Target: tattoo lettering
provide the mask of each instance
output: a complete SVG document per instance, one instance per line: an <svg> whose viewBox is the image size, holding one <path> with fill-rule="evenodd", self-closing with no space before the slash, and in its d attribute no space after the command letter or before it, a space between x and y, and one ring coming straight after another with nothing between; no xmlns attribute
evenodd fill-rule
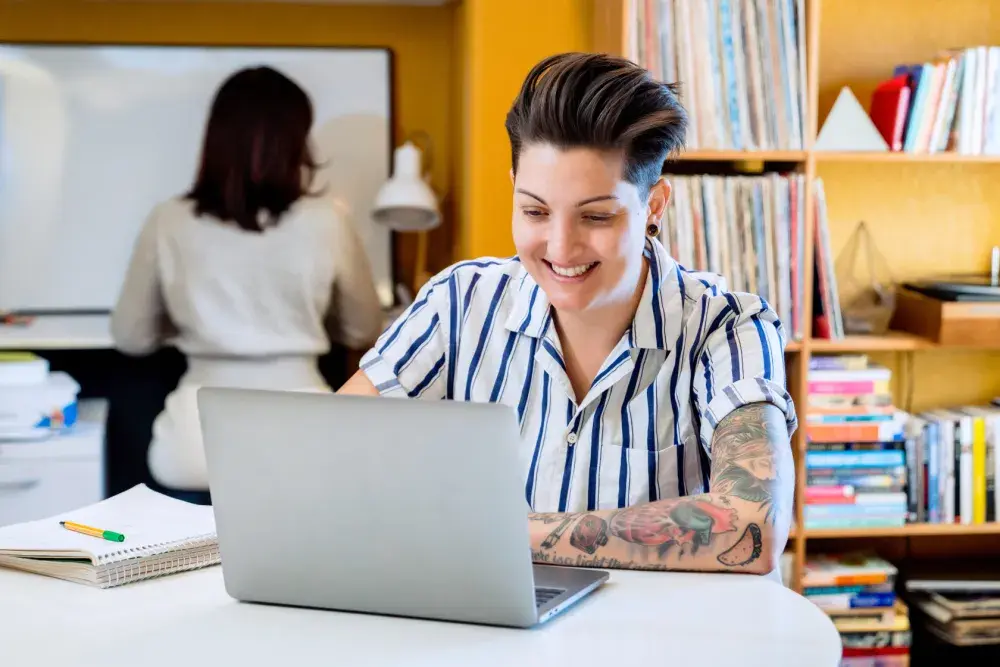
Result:
<svg viewBox="0 0 1000 667"><path fill-rule="evenodd" d="M759 558L762 550L762 544L761 531L758 525L751 522L745 529L740 539L730 548L717 556L718 561L724 565L731 567L740 567L748 565Z"/></svg>
<svg viewBox="0 0 1000 667"><path fill-rule="evenodd" d="M532 551L532 558L535 563L577 567L590 567L608 569L661 570L668 569L663 563L641 563L634 560L623 560L615 558L601 557L589 557L581 554L573 558L556 555L550 552Z"/></svg>
<svg viewBox="0 0 1000 667"><path fill-rule="evenodd" d="M769 404L751 404L738 409L722 420L716 429L712 444L712 456L714 463L711 481L711 492L737 497L756 504L765 513L765 522L774 523L775 516L781 509L773 491L780 484L776 448L787 447L788 438L783 416L777 408Z"/></svg>
<svg viewBox="0 0 1000 667"><path fill-rule="evenodd" d="M583 517L577 525L570 537L570 544L580 550L593 555L598 548L608 543L608 525L606 521L592 514L588 514Z"/></svg>
<svg viewBox="0 0 1000 667"><path fill-rule="evenodd" d="M706 500L693 497L681 499L669 504L665 501L630 507L616 513L610 521L610 534L632 544L655 547L660 558L665 556L671 547L678 547L682 555L689 546L691 554L696 553L699 547L709 545L715 535L735 531L738 518L736 509L721 507Z"/></svg>
<svg viewBox="0 0 1000 667"><path fill-rule="evenodd" d="M570 524L574 521L575 517L574 515L566 515L561 522L546 538L541 544L542 547L548 549L554 547ZM543 519L543 523L548 523L548 522Z"/></svg>

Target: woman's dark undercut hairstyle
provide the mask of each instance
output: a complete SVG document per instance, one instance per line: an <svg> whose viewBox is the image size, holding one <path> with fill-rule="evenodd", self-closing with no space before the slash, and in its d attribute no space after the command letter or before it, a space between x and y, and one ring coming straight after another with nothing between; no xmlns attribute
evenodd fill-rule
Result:
<svg viewBox="0 0 1000 667"><path fill-rule="evenodd" d="M305 91L281 72L266 66L245 68L231 75L217 91L207 122L196 180L186 197L194 201L197 215L210 215L224 221L233 221L246 231L263 231L262 219L274 222L300 198L307 195L317 168L309 147L309 135L313 121L313 107Z"/></svg>
<svg viewBox="0 0 1000 667"><path fill-rule="evenodd" d="M603 54L581 53L564 53L543 59L528 74L506 118L506 126L511 144L513 170L517 171L519 155L524 146L533 143L548 143L561 149L586 148L623 151L625 156L624 178L646 193L660 178L664 161L683 147L688 120L686 112L678 100L678 85L655 81L648 71L625 59Z"/></svg>

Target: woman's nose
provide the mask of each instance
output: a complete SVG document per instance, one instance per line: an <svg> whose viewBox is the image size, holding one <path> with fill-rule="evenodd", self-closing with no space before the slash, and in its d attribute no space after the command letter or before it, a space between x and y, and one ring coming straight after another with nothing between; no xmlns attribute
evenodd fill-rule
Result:
<svg viewBox="0 0 1000 667"><path fill-rule="evenodd" d="M577 226L574 221L562 217L553 219L548 240L548 251L549 259L553 261L571 260L579 242Z"/></svg>

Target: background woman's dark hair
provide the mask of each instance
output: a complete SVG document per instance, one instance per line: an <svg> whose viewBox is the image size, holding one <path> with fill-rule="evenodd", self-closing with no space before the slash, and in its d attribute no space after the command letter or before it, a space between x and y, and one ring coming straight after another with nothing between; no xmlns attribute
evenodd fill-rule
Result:
<svg viewBox="0 0 1000 667"><path fill-rule="evenodd" d="M238 71L225 81L216 94L206 128L197 178L187 197L195 202L197 213L235 222L245 230L262 231L261 218L276 220L306 193L315 173L316 165L309 149L308 139L313 121L313 108L307 94L288 77L269 67L255 67Z"/></svg>
<svg viewBox="0 0 1000 667"><path fill-rule="evenodd" d="M513 170L517 171L518 159L523 146L533 143L547 143L563 149L582 147L625 151L625 179L646 192L660 179L664 160L683 146L687 127L687 114L679 102L677 85L655 81L648 71L625 59L602 54L580 53L565 53L546 58L536 65L527 76L507 116L506 125L511 144Z"/></svg>

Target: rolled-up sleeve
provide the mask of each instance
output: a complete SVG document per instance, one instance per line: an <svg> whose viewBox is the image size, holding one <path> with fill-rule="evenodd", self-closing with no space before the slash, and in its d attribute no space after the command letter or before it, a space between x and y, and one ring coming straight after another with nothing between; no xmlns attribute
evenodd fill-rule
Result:
<svg viewBox="0 0 1000 667"><path fill-rule="evenodd" d="M362 358L360 367L381 395L387 396L432 399L444 398L446 388L446 379L449 362L448 327L449 279L432 280L422 288L414 301L378 339L375 345Z"/></svg>
<svg viewBox="0 0 1000 667"><path fill-rule="evenodd" d="M701 304L706 316L700 320L709 323L696 346L693 368L693 406L700 418L700 438L702 446L709 450L716 427L728 414L747 404L764 402L773 404L784 413L789 436L797 429L796 411L787 387L784 351L786 343L785 331L773 309L760 297L746 294L724 293L704 296Z"/></svg>

